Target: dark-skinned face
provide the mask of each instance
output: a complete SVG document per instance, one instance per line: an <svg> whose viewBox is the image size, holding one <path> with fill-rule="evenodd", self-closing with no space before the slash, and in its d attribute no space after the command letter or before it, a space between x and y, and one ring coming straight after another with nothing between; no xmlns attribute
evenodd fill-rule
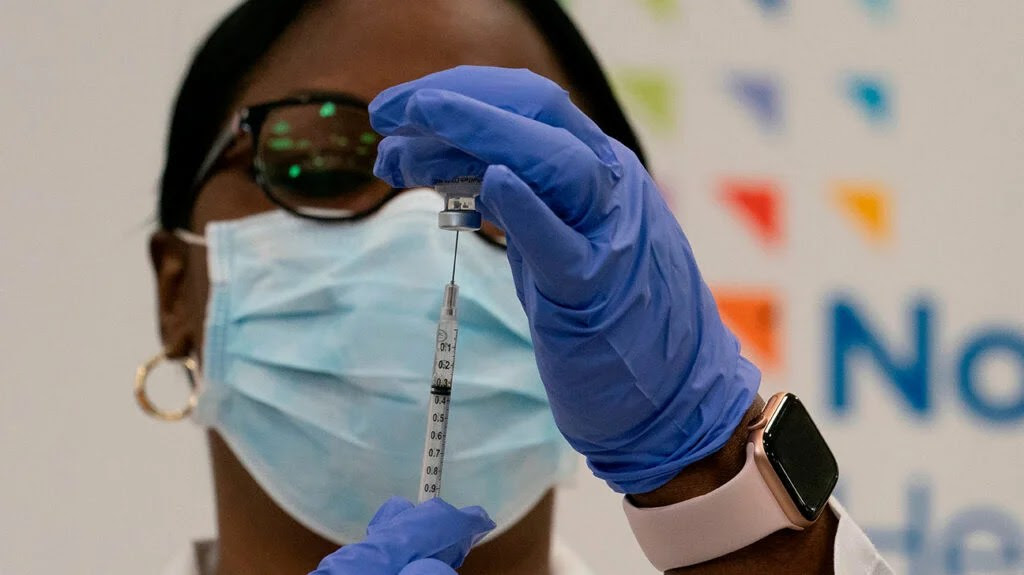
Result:
<svg viewBox="0 0 1024 575"><path fill-rule="evenodd" d="M570 89L565 75L538 30L514 3L507 0L326 0L316 4L282 36L251 75L250 82L237 99L237 108L308 92L343 92L369 101L385 88L461 64L528 68ZM165 231L155 233L150 244L157 278L161 335L167 353L173 357L196 353L201 351L208 289L206 254L203 248L187 245ZM192 212L191 229L201 234L208 222L240 218L276 208L251 178L251 143L244 138L225 154L219 168L201 190ZM501 233L492 228L487 233Z"/></svg>

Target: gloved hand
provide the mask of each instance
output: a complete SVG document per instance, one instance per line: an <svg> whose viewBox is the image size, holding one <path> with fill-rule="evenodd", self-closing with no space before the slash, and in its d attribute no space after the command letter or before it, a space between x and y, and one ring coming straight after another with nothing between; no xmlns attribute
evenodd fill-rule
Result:
<svg viewBox="0 0 1024 575"><path fill-rule="evenodd" d="M618 491L642 493L663 485L688 464L718 450L725 443L754 399L760 378L759 370L741 357L737 341L720 320L713 298L701 277L687 239L636 155L600 130L555 83L528 71L485 67L458 67L385 90L370 105L372 127L384 135L374 173L396 187L428 185L462 176L483 176L479 211L507 232L508 256L520 300L529 318L537 361L557 425L574 448L585 455L592 470Z"/></svg>
<svg viewBox="0 0 1024 575"><path fill-rule="evenodd" d="M347 545L323 559L312 575L455 575L454 568L460 567L471 547L496 526L481 507L469 507L459 510L440 499L434 499L415 506L407 500L397 497L389 500L379 509L369 524L366 538L358 543Z"/></svg>

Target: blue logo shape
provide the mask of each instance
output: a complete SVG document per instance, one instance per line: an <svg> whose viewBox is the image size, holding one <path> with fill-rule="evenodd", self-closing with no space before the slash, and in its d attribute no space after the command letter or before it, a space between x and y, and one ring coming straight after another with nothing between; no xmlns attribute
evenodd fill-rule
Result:
<svg viewBox="0 0 1024 575"><path fill-rule="evenodd" d="M764 13L769 14L779 13L785 9L787 4L787 0L756 0Z"/></svg>
<svg viewBox="0 0 1024 575"><path fill-rule="evenodd" d="M853 75L847 80L846 91L853 104L857 107L869 122L876 123L887 123L891 118L891 91L884 80L876 76L862 75Z"/></svg>
<svg viewBox="0 0 1024 575"><path fill-rule="evenodd" d="M749 110L763 129L770 130L778 129L783 124L783 116L781 98L781 88L775 79L767 75L743 74L738 73L733 75L729 83L730 90L739 103Z"/></svg>

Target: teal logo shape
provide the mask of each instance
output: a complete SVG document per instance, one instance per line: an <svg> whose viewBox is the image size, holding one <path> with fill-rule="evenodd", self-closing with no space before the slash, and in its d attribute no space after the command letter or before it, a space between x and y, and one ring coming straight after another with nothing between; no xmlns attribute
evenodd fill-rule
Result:
<svg viewBox="0 0 1024 575"><path fill-rule="evenodd" d="M875 124L882 124L889 123L892 119L892 91L885 80L878 76L861 74L853 74L846 79L845 88L848 98L868 122Z"/></svg>
<svg viewBox="0 0 1024 575"><path fill-rule="evenodd" d="M893 0L860 0L861 4L868 12L877 17L886 17L891 15L893 11Z"/></svg>

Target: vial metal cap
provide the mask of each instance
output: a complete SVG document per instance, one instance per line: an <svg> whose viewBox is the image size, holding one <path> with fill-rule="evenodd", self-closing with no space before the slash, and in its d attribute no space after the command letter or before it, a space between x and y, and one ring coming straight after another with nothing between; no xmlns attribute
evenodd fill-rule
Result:
<svg viewBox="0 0 1024 575"><path fill-rule="evenodd" d="M482 215L477 211L470 211L460 210L454 211L445 210L438 213L438 224L441 229L453 231L475 231L480 229L482 225Z"/></svg>
<svg viewBox="0 0 1024 575"><path fill-rule="evenodd" d="M471 178L461 178L455 181L438 183L435 188L444 198L444 210L439 213L438 224L441 229L453 231L475 231L480 229L482 224L482 217L475 207L476 198L479 194L481 184L480 180Z"/></svg>

